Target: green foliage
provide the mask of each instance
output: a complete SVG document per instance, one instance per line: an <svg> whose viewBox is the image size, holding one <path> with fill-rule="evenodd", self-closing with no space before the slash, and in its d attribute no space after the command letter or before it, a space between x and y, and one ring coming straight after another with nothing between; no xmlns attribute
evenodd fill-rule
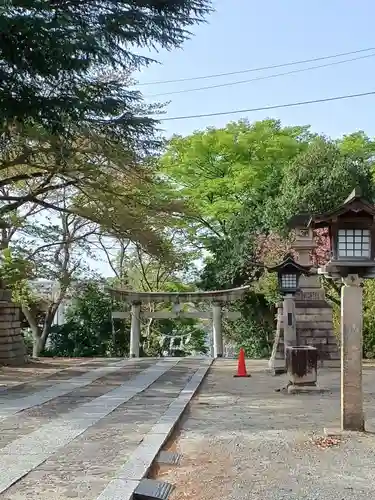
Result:
<svg viewBox="0 0 375 500"><path fill-rule="evenodd" d="M321 213L340 205L348 196L354 187L360 187L364 196L371 201L374 197L374 186L372 181L373 173L373 162L364 157L363 152L349 149L349 146L356 147L357 141L351 141L349 136L341 143L336 143L319 136L311 142L306 150L296 156L285 168L278 197L267 199L265 212L267 225L278 230L283 230L287 222L292 215L305 211L311 213Z"/></svg>
<svg viewBox="0 0 375 500"><path fill-rule="evenodd" d="M261 316L269 316L270 308L278 299L276 277L263 272L262 263L270 264L267 254L276 260L280 258L285 244L272 238L270 232L277 231L282 235L286 235L287 222L291 216L302 211L320 212L333 208L344 200L355 186L360 186L364 195L370 200L374 200L374 155L375 143L362 132L349 135L335 141L311 134L307 127L282 128L279 122L266 120L252 124L241 122L222 128L198 132L186 138L177 137L172 140L163 161L164 168L184 195L191 198L190 204L197 213L196 222L191 226L200 243L209 251L201 277L200 285L205 289L229 288L233 286L251 285L253 294L259 298L260 302L251 300L244 309L244 318L236 327L235 339L238 345L246 346L251 355L262 355L269 350L268 339L273 329L273 320L265 325ZM329 294L336 302L338 298L336 289L330 284ZM268 247L259 252L259 239L268 242ZM368 332L373 328L368 321ZM366 334L370 342L371 335Z"/></svg>
<svg viewBox="0 0 375 500"><path fill-rule="evenodd" d="M117 325L114 333L112 329L111 314L112 307L111 298L101 288L98 284L93 283L84 287L75 298L66 315L66 323L61 326L56 326L51 329L50 342L46 354L48 355L73 357L88 356L123 356L128 354L130 325L124 325L123 321Z"/></svg>
<svg viewBox="0 0 375 500"><path fill-rule="evenodd" d="M364 280L363 293L363 357L371 359L375 358L375 280L371 279ZM333 316L334 332L339 343L341 339L340 324L341 318L340 295L339 287L333 292L332 287L330 290L330 296L335 298L335 302L332 302L333 312Z"/></svg>
<svg viewBox="0 0 375 500"><path fill-rule="evenodd" d="M105 0L93 7L91 0L55 1L36 0L32 1L11 0L4 3L0 9L0 57L2 61L0 72L0 122L4 132L14 120L38 123L58 131L65 127L64 119L80 125L106 120L113 131L121 134L122 130L141 129L150 122L147 118L135 117L132 107L140 101L140 93L123 86L124 76L131 69L139 69L151 62L147 57L139 55L139 49L157 46L167 49L180 46L190 35L188 28L202 21L210 9L210 0L169 0L161 2L154 0L135 2L124 0ZM119 75L112 74L114 69L120 71Z"/></svg>
<svg viewBox="0 0 375 500"><path fill-rule="evenodd" d="M363 307L364 311L363 318L363 353L366 358L375 358L375 280L365 280L364 285Z"/></svg>
<svg viewBox="0 0 375 500"><path fill-rule="evenodd" d="M247 201L251 200L251 207L268 192L275 190L280 183L284 165L300 151L306 147L306 140L310 135L307 127L282 127L278 120L265 120L251 124L247 120L237 122L229 123L226 127L218 129L210 128L186 137L177 136L171 139L163 156L160 161L160 168L176 189L176 195L187 202L190 209L186 230L192 240L198 239L201 245L204 237L222 237L228 234L228 226L234 217L241 213Z"/></svg>
<svg viewBox="0 0 375 500"><path fill-rule="evenodd" d="M206 333L199 321L189 318L185 318L177 320L169 319L158 321L155 327L158 329L161 340L165 336L163 348L167 350L169 349L169 340L171 335L179 336L183 336L184 340L179 351L182 356L190 355L194 353L199 354L207 354L207 347L205 341Z"/></svg>
<svg viewBox="0 0 375 500"><path fill-rule="evenodd" d="M269 357L272 348L273 328L275 310L273 306L267 303L263 295L252 292L248 292L244 300L240 301L237 305L242 314L242 318L234 322L229 322L225 326L225 336L232 341L234 341L237 349L244 347L247 357L258 358Z"/></svg>
<svg viewBox="0 0 375 500"><path fill-rule="evenodd" d="M0 276L7 288L11 288L13 300L18 304L31 304L35 299L31 291L28 281L34 274L34 268L33 263L19 256L14 256L11 249L7 248L2 251L0 272Z"/></svg>
<svg viewBox="0 0 375 500"><path fill-rule="evenodd" d="M33 336L29 329L25 329L22 333L23 333L24 346L25 346L26 353L28 356L32 356L33 350Z"/></svg>

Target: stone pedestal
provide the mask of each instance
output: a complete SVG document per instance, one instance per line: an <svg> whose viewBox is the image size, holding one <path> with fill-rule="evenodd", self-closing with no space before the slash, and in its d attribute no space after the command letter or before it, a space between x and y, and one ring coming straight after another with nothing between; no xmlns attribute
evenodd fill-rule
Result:
<svg viewBox="0 0 375 500"><path fill-rule="evenodd" d="M289 347L296 346L297 344L296 322L295 313L295 308L294 299L292 295L285 295L283 302L283 307L282 311L283 321L282 321L284 333L284 343L286 348Z"/></svg>
<svg viewBox="0 0 375 500"><path fill-rule="evenodd" d="M0 365L23 365L27 360L23 337L21 333L20 314L19 307L11 302L11 292L7 290L0 290Z"/></svg>
<svg viewBox="0 0 375 500"><path fill-rule="evenodd" d="M343 280L344 285L341 289L341 429L345 431L364 431L362 376L362 293L361 281L357 275L350 275Z"/></svg>

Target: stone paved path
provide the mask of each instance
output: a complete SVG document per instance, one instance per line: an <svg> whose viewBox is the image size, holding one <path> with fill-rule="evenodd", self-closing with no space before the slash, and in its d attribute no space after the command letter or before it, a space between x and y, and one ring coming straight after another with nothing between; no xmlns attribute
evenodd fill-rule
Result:
<svg viewBox="0 0 375 500"><path fill-rule="evenodd" d="M79 367L79 373L65 370L25 383L20 387L10 385L1 395L0 404L0 500L38 499L43 500L66 500L77 497L83 500L112 499L111 487L117 488L122 481L130 479L134 484L144 476L145 458L151 461L169 434L171 426L190 399L209 366L210 361L206 359L190 358L183 359L169 358L160 360L147 359L122 361L114 360L102 363L92 362Z"/></svg>
<svg viewBox="0 0 375 500"><path fill-rule="evenodd" d="M231 360L216 360L184 418L178 437L166 446L183 454L179 465L160 468L156 476L177 486L168 500L276 500L365 500L374 498L375 486L375 433L353 436L325 449L318 446L324 427L335 427L339 426L340 406L340 373L338 369L321 368L319 372L319 385L330 390L324 394L290 395L274 391L287 383L284 377L273 377L264 371L268 363L261 361L248 361L247 366L253 377L244 379L233 378L236 368L236 362ZM364 383L367 430L375 432L375 370L373 366L365 365L363 377Z"/></svg>

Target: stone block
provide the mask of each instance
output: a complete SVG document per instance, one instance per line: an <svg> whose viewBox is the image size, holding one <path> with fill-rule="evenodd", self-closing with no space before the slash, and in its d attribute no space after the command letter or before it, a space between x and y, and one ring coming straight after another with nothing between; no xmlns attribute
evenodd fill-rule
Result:
<svg viewBox="0 0 375 500"><path fill-rule="evenodd" d="M13 327L13 322L11 321L3 321L1 317L0 318L0 330L8 330Z"/></svg>
<svg viewBox="0 0 375 500"><path fill-rule="evenodd" d="M322 394L329 391L330 390L326 389L316 386L307 386L289 385L288 388L288 394Z"/></svg>
<svg viewBox="0 0 375 500"><path fill-rule="evenodd" d="M22 352L25 350L24 345L23 343L19 343L15 344L14 343L10 343L8 344L0 344L0 356L8 356L8 353L16 353Z"/></svg>
<svg viewBox="0 0 375 500"><path fill-rule="evenodd" d="M312 336L317 337L323 338L324 337L329 337L333 335L332 330L333 329L313 329L312 332Z"/></svg>
<svg viewBox="0 0 375 500"><path fill-rule="evenodd" d="M304 324L307 329L311 329L326 330L332 330L332 322L316 321L312 322L305 322Z"/></svg>
<svg viewBox="0 0 375 500"><path fill-rule="evenodd" d="M297 315L314 315L318 314L317 308L322 314L328 315L332 318L332 311L330 308L320 307L319 308L315 307L300 307L297 303L296 306L296 311Z"/></svg>
<svg viewBox="0 0 375 500"><path fill-rule="evenodd" d="M0 290L0 301L3 301L7 303L11 302L12 297L12 293L10 290L6 290L2 289L4 290Z"/></svg>
<svg viewBox="0 0 375 500"><path fill-rule="evenodd" d="M316 314L297 314L296 317L296 321L297 323L304 322L302 323L309 322L323 322L332 323L332 314L328 314L324 313L318 314L314 313Z"/></svg>
<svg viewBox="0 0 375 500"><path fill-rule="evenodd" d="M1 316L1 320L5 322L10 322L14 321L14 315L9 313L5 313L7 314L2 314Z"/></svg>
<svg viewBox="0 0 375 500"><path fill-rule="evenodd" d="M0 345L23 345L24 343L24 341L22 335L14 336L8 335L10 336L4 336L0 337Z"/></svg>
<svg viewBox="0 0 375 500"><path fill-rule="evenodd" d="M333 353L337 351L338 350L337 345L329 344L327 346L327 350L329 353Z"/></svg>
<svg viewBox="0 0 375 500"><path fill-rule="evenodd" d="M13 314L15 310L15 307L12 305L4 303L0 303L0 313L1 315L8 314Z"/></svg>
<svg viewBox="0 0 375 500"><path fill-rule="evenodd" d="M306 343L308 344L320 346L327 346L327 339L325 338L309 337L305 337Z"/></svg>

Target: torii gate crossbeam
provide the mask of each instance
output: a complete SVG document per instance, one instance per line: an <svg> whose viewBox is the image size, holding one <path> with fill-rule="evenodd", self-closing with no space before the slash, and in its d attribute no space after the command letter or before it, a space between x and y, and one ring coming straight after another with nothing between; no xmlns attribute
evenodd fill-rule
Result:
<svg viewBox="0 0 375 500"><path fill-rule="evenodd" d="M135 292L123 289L115 288L106 288L113 299L122 301L131 304L131 311L112 311L112 318L120 319L131 317L130 348L130 357L139 357L141 325L141 317L160 319L187 318L207 318L212 319L213 331L213 337L214 357L222 357L224 348L223 344L222 327L222 320L223 316L229 319L235 320L240 318L241 314L236 311L223 313L222 308L224 303L231 302L240 299L249 290L249 286L224 290L200 292ZM180 311L180 303L196 302L200 302L205 300L211 302L212 306L212 312L202 311ZM172 311L141 312L141 307L142 303L155 303L162 302L172 303Z"/></svg>

